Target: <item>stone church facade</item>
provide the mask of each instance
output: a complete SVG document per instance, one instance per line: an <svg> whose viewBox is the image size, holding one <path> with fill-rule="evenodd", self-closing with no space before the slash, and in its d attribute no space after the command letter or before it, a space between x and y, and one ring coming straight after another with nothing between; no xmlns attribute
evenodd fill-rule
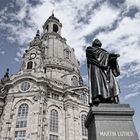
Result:
<svg viewBox="0 0 140 140"><path fill-rule="evenodd" d="M74 49L67 45L66 39L61 36L61 31L62 25L59 20L52 14L47 20L43 26L43 32L41 36L38 30L35 37L30 43L29 48L25 52L22 58L22 63L20 71L16 74L9 77L8 72L4 75L1 81L0 86L0 140L87 140L87 130L85 129L84 122L87 114L89 110L88 101L88 88L83 83L82 79L80 75L80 65L76 58L74 53Z"/></svg>

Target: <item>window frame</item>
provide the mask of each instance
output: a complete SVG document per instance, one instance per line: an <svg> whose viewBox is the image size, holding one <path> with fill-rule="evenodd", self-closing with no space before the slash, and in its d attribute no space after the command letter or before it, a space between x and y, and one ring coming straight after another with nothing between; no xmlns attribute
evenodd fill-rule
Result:
<svg viewBox="0 0 140 140"><path fill-rule="evenodd" d="M33 69L33 62L31 61L30 60L27 64L27 69L29 70Z"/></svg>
<svg viewBox="0 0 140 140"><path fill-rule="evenodd" d="M64 51L64 58L66 59L70 59L71 51L67 48L65 48Z"/></svg>
<svg viewBox="0 0 140 140"><path fill-rule="evenodd" d="M72 85L74 87L78 86L79 82L77 76L74 75L71 79Z"/></svg>
<svg viewBox="0 0 140 140"><path fill-rule="evenodd" d="M52 93L51 97L52 95L52 99L59 100L59 95L55 93Z"/></svg>
<svg viewBox="0 0 140 140"><path fill-rule="evenodd" d="M58 25L57 24L53 24L53 32L58 33L59 29Z"/></svg>
<svg viewBox="0 0 140 140"><path fill-rule="evenodd" d="M58 135L50 134L49 136L49 140L58 140ZM52 135L53 138L51 138Z"/></svg>
<svg viewBox="0 0 140 140"><path fill-rule="evenodd" d="M52 109L50 112L50 121L49 128L50 132L53 132L58 133L58 128L59 130L58 126L59 128L59 120L58 122L59 118L58 111L56 109Z"/></svg>
<svg viewBox="0 0 140 140"><path fill-rule="evenodd" d="M26 130L18 130L20 131L15 131L15 140L25 140L26 138ZM19 133L18 135L16 134ZM25 133L22 133L23 132ZM21 136L21 137L20 138L20 136Z"/></svg>
<svg viewBox="0 0 140 140"><path fill-rule="evenodd" d="M28 116L29 108L28 104L24 103L20 105L18 109L17 116L16 124L16 128L26 128L27 126L27 122Z"/></svg>
<svg viewBox="0 0 140 140"><path fill-rule="evenodd" d="M22 82L20 86L20 90L23 92L29 91L31 87L31 86L30 82L27 81L23 81L25 82Z"/></svg>
<svg viewBox="0 0 140 140"><path fill-rule="evenodd" d="M85 128L85 124L86 116L88 115L82 114L81 117L81 123L82 133L82 137L87 137L88 136L88 132L86 126Z"/></svg>

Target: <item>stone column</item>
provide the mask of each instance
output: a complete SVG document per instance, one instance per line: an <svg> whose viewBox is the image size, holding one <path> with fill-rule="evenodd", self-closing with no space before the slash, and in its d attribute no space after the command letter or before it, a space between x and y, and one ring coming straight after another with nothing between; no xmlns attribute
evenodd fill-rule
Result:
<svg viewBox="0 0 140 140"><path fill-rule="evenodd" d="M75 116L74 111L77 106L77 105L70 101L67 101L65 104L65 125L66 135L65 139L68 140L76 140L75 137L76 137L75 134L76 129L75 126L76 128L75 121Z"/></svg>
<svg viewBox="0 0 140 140"><path fill-rule="evenodd" d="M12 111L12 107L14 99L14 96L7 96L5 103L6 101L5 106L5 108L2 115L1 119L2 123L1 128L2 126L1 134L0 135L1 135L0 139L4 139L7 140L9 138L10 140L10 131L12 122L11 117Z"/></svg>

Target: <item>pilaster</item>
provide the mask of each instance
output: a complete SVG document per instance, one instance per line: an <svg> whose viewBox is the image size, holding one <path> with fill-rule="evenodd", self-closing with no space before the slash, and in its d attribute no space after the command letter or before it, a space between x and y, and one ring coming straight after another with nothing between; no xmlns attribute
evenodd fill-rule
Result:
<svg viewBox="0 0 140 140"><path fill-rule="evenodd" d="M76 124L77 119L77 115L75 113L77 109L78 111L78 107L77 104L70 100L67 100L65 103L64 107L65 109L65 121L66 127L65 125L66 129L65 127L66 133L65 139L68 140L77 140L76 137L77 137L76 134L76 130L77 122Z"/></svg>

